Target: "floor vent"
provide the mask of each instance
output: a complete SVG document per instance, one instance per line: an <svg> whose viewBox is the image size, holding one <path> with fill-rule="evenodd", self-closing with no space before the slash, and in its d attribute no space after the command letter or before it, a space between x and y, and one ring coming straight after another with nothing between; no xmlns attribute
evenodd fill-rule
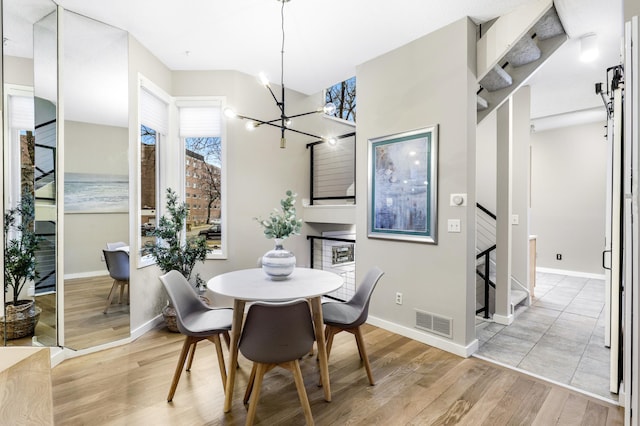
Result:
<svg viewBox="0 0 640 426"><path fill-rule="evenodd" d="M416 328L422 329L445 337L452 338L452 319L424 311L416 310Z"/></svg>

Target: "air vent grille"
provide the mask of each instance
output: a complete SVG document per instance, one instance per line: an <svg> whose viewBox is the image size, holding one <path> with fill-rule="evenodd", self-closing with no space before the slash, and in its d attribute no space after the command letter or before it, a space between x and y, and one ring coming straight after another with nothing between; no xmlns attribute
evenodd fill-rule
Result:
<svg viewBox="0 0 640 426"><path fill-rule="evenodd" d="M416 328L422 329L445 337L452 338L452 319L447 317L442 316L424 311L416 310Z"/></svg>

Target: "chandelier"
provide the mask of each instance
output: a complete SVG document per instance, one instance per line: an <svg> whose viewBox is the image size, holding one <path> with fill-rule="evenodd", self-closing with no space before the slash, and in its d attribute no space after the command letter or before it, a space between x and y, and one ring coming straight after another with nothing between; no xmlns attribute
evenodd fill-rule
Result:
<svg viewBox="0 0 640 426"><path fill-rule="evenodd" d="M224 113L228 118L237 118L248 121L245 126L248 130L253 130L264 125L279 128L281 132L280 148L286 148L286 143L285 132L288 131L318 139L323 140L331 145L335 145L338 139L331 137L322 137L292 128L292 119L318 113L323 113L331 115L336 112L336 106L330 102L315 110L303 113L291 115L287 115L285 105L284 66L284 47L285 41L284 18L284 5L291 0L275 0L282 3L281 10L281 26L282 32L281 55L281 96L279 101L272 88L267 77L264 73L259 73L259 81L268 90L280 111L280 117L270 120L261 120L236 113L232 108L225 108Z"/></svg>

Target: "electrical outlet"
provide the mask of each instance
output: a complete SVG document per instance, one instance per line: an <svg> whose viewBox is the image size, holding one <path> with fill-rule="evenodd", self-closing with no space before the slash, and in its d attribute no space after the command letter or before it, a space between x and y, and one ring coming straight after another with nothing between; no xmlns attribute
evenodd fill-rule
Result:
<svg viewBox="0 0 640 426"><path fill-rule="evenodd" d="M461 221L458 219L449 219L448 222L448 232L451 233L460 233L461 231Z"/></svg>
<svg viewBox="0 0 640 426"><path fill-rule="evenodd" d="M395 303L399 305L402 305L403 301L403 297L402 293L398 292L397 292L395 296Z"/></svg>

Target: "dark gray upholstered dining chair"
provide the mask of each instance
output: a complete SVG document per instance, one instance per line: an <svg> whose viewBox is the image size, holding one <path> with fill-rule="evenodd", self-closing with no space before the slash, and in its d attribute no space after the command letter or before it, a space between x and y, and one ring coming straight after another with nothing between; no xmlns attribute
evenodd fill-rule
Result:
<svg viewBox="0 0 640 426"><path fill-rule="evenodd" d="M345 331L354 334L356 341L360 357L364 364L370 384L375 385L360 326L366 322L368 315L369 302L374 289L384 272L377 267L373 267L366 275L364 279L360 284L354 296L347 302L330 302L322 304L323 317L323 321L326 326L325 333L327 352L327 360L329 358L334 336L341 331Z"/></svg>
<svg viewBox="0 0 640 426"><path fill-rule="evenodd" d="M226 371L220 336L221 334L228 339L228 332L231 328L233 309L225 308L219 309L209 307L201 300L192 287L182 274L174 270L160 277L162 283L176 312L176 325L181 334L186 335L167 399L168 402L172 401L183 369L186 358L191 349L191 354L187 368L189 372L192 363L196 344L200 341L206 339L215 344L223 389L226 385Z"/></svg>
<svg viewBox="0 0 640 426"><path fill-rule="evenodd" d="M106 315L115 294L119 287L119 303L123 303L123 294L126 286L127 288L127 303L129 303L130 294L129 283L130 272L129 255L126 251L118 250L103 250L104 259L111 278L114 280L110 291L104 311Z"/></svg>
<svg viewBox="0 0 640 426"><path fill-rule="evenodd" d="M305 300L301 299L283 303L275 303L257 302L251 305L248 311L239 344L239 350L248 359L254 362L244 402L251 396L246 422L247 425L252 425L254 420L262 382L265 374L276 366L280 366L292 372L300 401L303 408L306 421L308 425L314 424L312 415L298 359L307 354L315 341L315 337L309 303Z"/></svg>

